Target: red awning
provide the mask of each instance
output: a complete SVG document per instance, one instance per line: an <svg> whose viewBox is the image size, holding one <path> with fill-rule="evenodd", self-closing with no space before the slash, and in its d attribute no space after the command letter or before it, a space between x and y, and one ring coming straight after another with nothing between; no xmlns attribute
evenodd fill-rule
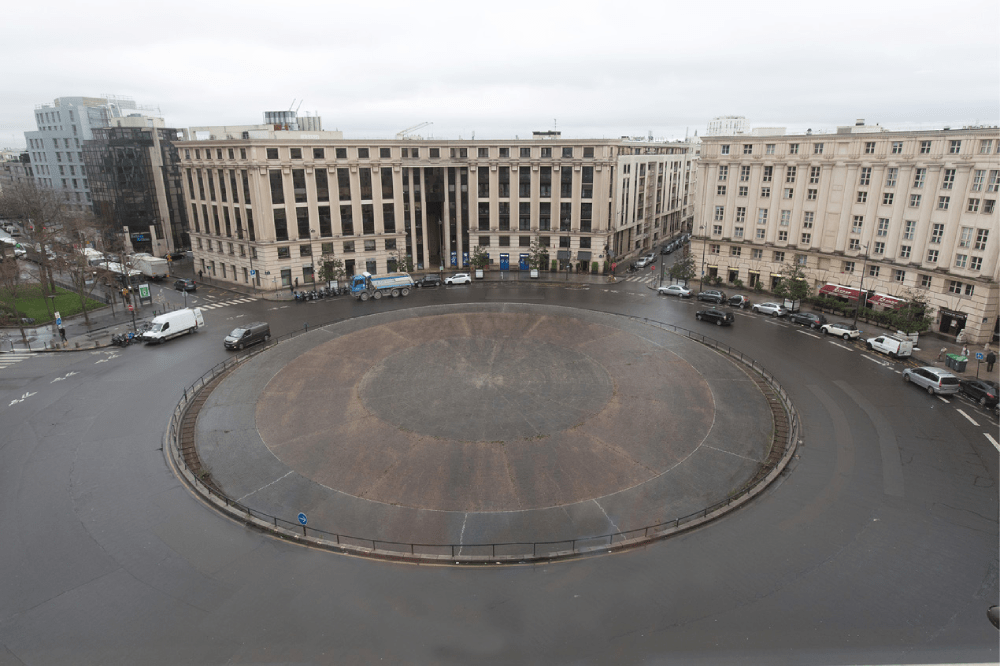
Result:
<svg viewBox="0 0 1000 666"><path fill-rule="evenodd" d="M856 288L832 284L826 284L820 288L819 293L821 295L826 295L842 297L851 300L858 300L861 292Z"/></svg>
<svg viewBox="0 0 1000 666"><path fill-rule="evenodd" d="M902 299L901 299L884 294L876 293L871 295L868 300L886 307L897 308L906 302Z"/></svg>

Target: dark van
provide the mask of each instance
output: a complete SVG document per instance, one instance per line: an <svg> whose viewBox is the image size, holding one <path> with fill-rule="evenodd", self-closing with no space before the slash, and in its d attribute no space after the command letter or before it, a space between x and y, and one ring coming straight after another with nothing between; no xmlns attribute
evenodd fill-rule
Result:
<svg viewBox="0 0 1000 666"><path fill-rule="evenodd" d="M239 327L233 330L224 340L224 345L226 349L230 349L241 350L248 346L269 340L271 334L268 323L263 322L254 322Z"/></svg>

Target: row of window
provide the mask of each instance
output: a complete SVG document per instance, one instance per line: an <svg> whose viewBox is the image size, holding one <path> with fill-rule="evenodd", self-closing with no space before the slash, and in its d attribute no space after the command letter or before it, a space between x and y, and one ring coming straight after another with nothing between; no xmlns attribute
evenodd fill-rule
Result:
<svg viewBox="0 0 1000 666"><path fill-rule="evenodd" d="M991 170L977 169L973 172L971 191L981 192L986 184L986 192L997 192L1000 188L1000 170ZM957 169L944 169L940 189L953 190ZM927 167L914 168L913 189L923 189L926 180ZM899 167L890 167L886 169L885 188L891 188L897 185ZM862 167L859 171L858 184L863 187L871 186L872 167ZM798 166L785 166L785 184L793 184L797 181ZM822 166L810 166L809 184L819 184ZM740 165L739 182L749 182L751 177L751 165ZM768 183L773 181L773 166L764 166L761 175L762 182ZM729 165L719 165L718 170L718 180L725 183L728 179ZM726 185L718 185L717 195L726 195ZM740 196L747 196L747 186L740 186ZM763 187L770 195L770 187ZM790 188L786 188L786 193L790 192Z"/></svg>
<svg viewBox="0 0 1000 666"><path fill-rule="evenodd" d="M568 146L554 148L545 146L535 148L533 154L533 147L522 147L515 149L519 158L552 158L556 153L562 158L571 159L582 153L582 158L594 158L594 147L579 148ZM332 149L335 159L348 159L349 153L352 159L369 159L377 152L379 159L391 159L393 148L387 147L374 148L362 147L338 147ZM311 153L313 159L326 160L327 149L322 147L305 148L297 147L280 148L276 147L267 147L265 157L269 160L279 160L282 151L287 151L288 159L301 160ZM475 149L477 158L488 159L492 157L510 158L513 150L507 147L479 147ZM215 159L223 160L225 154L230 161L235 159L236 149L204 148L205 159L213 159L213 149L215 153ZM413 147L398 148L401 158L420 158L421 148ZM467 159L469 155L469 148L449 148L449 157L453 159ZM441 148L426 148L429 159L441 159ZM202 149L194 149L194 159L198 160L202 159ZM246 160L246 148L239 148L240 160ZM185 160L191 160L192 149L185 149Z"/></svg>
<svg viewBox="0 0 1000 666"><path fill-rule="evenodd" d="M864 154L875 154L878 143L889 144L891 154L904 154L904 141L900 140L891 141L868 141L864 142ZM994 139L981 139L979 143L979 154L992 154L994 150ZM742 145L742 155L751 155L760 150L760 146L752 143L744 143L736 146L737 150ZM960 154L963 140L957 139L948 141L948 154ZM932 152L932 140L920 140L919 145L919 154L928 154ZM807 145L812 145L812 153L818 155L824 153L824 142L815 142ZM776 155L776 143L764 143L764 155ZM800 154L800 143L788 143L788 152L793 155ZM735 154L731 150L731 144L720 144L720 154L725 155Z"/></svg>

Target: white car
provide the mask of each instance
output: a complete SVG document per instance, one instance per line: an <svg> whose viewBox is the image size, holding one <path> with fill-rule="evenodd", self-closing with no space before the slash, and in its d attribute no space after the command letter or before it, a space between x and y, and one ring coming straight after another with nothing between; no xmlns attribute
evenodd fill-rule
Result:
<svg viewBox="0 0 1000 666"><path fill-rule="evenodd" d="M845 340L856 339L860 337L861 331L849 322L837 322L828 324L822 326L820 330L826 334L841 337Z"/></svg>
<svg viewBox="0 0 1000 666"><path fill-rule="evenodd" d="M783 317L788 314L787 310L779 304L771 302L765 302L763 303L755 304L751 307L752 312L769 315L773 317Z"/></svg>
<svg viewBox="0 0 1000 666"><path fill-rule="evenodd" d="M459 273L460 274L455 274L449 277L445 278L444 282L446 285L467 284L473 282L469 274Z"/></svg>
<svg viewBox="0 0 1000 666"><path fill-rule="evenodd" d="M673 284L675 285L663 286L658 287L657 292L661 295L670 295L677 296L681 298L690 298L693 292L689 289L681 285Z"/></svg>
<svg viewBox="0 0 1000 666"><path fill-rule="evenodd" d="M639 259L636 263L636 268L643 268L653 263L654 263L656 255L651 253L646 255Z"/></svg>

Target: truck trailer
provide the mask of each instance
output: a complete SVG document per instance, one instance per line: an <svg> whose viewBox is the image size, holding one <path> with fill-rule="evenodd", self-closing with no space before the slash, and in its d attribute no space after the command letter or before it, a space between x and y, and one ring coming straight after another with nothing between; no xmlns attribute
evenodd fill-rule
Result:
<svg viewBox="0 0 1000 666"><path fill-rule="evenodd" d="M156 281L164 279L168 276L169 272L168 262L164 258L156 257L147 253L138 253L131 256L131 261L132 267L140 272L149 279Z"/></svg>
<svg viewBox="0 0 1000 666"><path fill-rule="evenodd" d="M367 271L360 275L354 276L350 286L351 294L360 301L366 301L370 298L377 300L385 296L397 297L408 295L414 286L414 281L408 273L392 273L374 276Z"/></svg>

